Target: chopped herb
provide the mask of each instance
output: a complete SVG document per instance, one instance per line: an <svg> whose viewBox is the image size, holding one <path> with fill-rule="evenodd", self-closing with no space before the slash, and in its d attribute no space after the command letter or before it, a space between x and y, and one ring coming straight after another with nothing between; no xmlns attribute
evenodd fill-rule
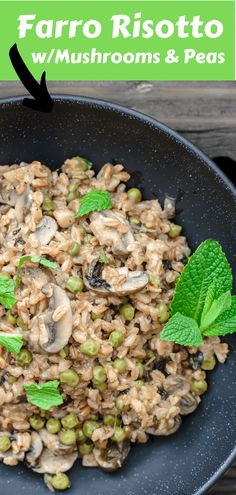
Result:
<svg viewBox="0 0 236 495"><path fill-rule="evenodd" d="M107 261L107 256L104 250L101 250L99 256L98 261L101 263L105 264Z"/></svg>
<svg viewBox="0 0 236 495"><path fill-rule="evenodd" d="M94 211L99 211L112 208L112 204L111 200L110 195L107 191L97 190L98 189L94 189L90 191L86 194L87 195L82 196L79 210L75 218L80 217L81 217Z"/></svg>
<svg viewBox="0 0 236 495"><path fill-rule="evenodd" d="M51 261L38 255L24 255L20 260L17 267L18 273L16 277L16 285L19 289L20 285L20 271L23 265L27 262L37 263L41 265L54 270L58 272L60 271L60 268L57 263Z"/></svg>
<svg viewBox="0 0 236 495"><path fill-rule="evenodd" d="M19 335L7 334L0 332L0 345L4 346L8 351L12 353L18 355L22 347L23 343L23 337Z"/></svg>
<svg viewBox="0 0 236 495"><path fill-rule="evenodd" d="M7 309L11 309L15 303L16 301L14 293L14 283L13 279L9 278L0 278L0 304L1 304Z"/></svg>
<svg viewBox="0 0 236 495"><path fill-rule="evenodd" d="M55 380L56 381L49 381L41 385L35 384L23 385L28 399L28 401L42 409L47 410L51 409L52 407L57 406L63 404L63 400L61 395L58 389L59 381Z"/></svg>
<svg viewBox="0 0 236 495"><path fill-rule="evenodd" d="M38 256L33 256L35 255L31 256L31 262L35 263L39 263L41 265L51 269L58 272L60 271L60 268L56 262L53 262L45 258Z"/></svg>
<svg viewBox="0 0 236 495"><path fill-rule="evenodd" d="M221 336L236 332L236 296L231 297L232 283L232 274L231 269L226 257L217 241L211 240L207 240L201 244L189 260L182 273L177 283L171 305L171 317L164 327L161 333L161 340L165 340L172 341L178 344L189 346L199 346L202 342L202 336Z"/></svg>

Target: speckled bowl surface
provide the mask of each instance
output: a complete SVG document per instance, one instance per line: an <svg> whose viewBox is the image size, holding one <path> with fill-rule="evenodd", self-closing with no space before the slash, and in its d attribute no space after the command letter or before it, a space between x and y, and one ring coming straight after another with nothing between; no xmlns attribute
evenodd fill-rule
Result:
<svg viewBox="0 0 236 495"><path fill-rule="evenodd" d="M48 115L23 107L21 97L0 101L0 164L39 159L54 169L59 168L65 158L79 154L87 157L94 162L96 170L107 161L124 163L132 176L131 184L141 188L145 199L159 198L162 202L166 193L177 198L177 222L181 223L193 249L203 240L209 238L217 239L222 245L233 267L236 261L236 213L235 192L231 183L207 157L187 141L155 120L133 111L108 103L87 98L56 96L53 111ZM209 376L209 390L196 412L184 419L182 427L175 435L164 438L152 438L146 445L134 445L125 465L117 473L109 474L96 469L81 468L79 461L71 471L72 488L69 495L117 495L123 493L129 495L202 495L223 473L236 458L236 374L235 370L236 336L226 339L230 346L231 351L226 365L217 367ZM49 493L41 477L22 465L12 468L0 464L0 495L25 494L45 495Z"/></svg>

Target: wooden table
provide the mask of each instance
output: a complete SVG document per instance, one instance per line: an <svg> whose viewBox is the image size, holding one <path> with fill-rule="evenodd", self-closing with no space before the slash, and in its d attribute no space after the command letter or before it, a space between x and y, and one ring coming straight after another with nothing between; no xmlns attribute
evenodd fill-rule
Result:
<svg viewBox="0 0 236 495"><path fill-rule="evenodd" d="M199 147L212 158L216 160L228 175L232 177L236 170L236 82L167 82L135 81L133 82L53 82L47 83L50 93L83 95L106 99L141 111L156 118L176 130ZM236 463L209 493L213 495L236 495ZM25 94L25 90L20 83L10 82L0 82L0 98L14 95Z"/></svg>

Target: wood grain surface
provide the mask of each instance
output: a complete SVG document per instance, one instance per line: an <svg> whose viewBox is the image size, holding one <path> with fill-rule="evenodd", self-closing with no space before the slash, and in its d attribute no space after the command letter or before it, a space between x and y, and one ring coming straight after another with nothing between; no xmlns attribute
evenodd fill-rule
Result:
<svg viewBox="0 0 236 495"><path fill-rule="evenodd" d="M227 157L236 161L236 82L159 82L147 81L115 82L58 82L48 82L49 92L56 94L64 94L85 95L112 101L138 110L154 117L176 130L199 147L212 158L219 157ZM236 495L236 463L215 486L210 490L209 495ZM4 98L9 96L26 94L25 89L20 83L10 82L0 82L0 98Z"/></svg>

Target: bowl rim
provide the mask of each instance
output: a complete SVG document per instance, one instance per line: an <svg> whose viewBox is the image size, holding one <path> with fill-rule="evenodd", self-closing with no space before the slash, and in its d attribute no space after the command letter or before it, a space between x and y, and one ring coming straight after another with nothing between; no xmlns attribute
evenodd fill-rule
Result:
<svg viewBox="0 0 236 495"><path fill-rule="evenodd" d="M107 110L114 111L120 114L133 118L160 130L175 140L200 159L202 163L206 166L216 178L218 178L223 185L231 195L236 205L236 188L230 179L226 175L202 150L197 147L190 141L177 132L153 117L148 116L144 113L107 100L97 98L88 96L72 95L57 93L50 93L50 95L55 102L73 102L79 104L100 107ZM204 495L231 466L236 459L236 444L225 461L203 486L196 491L191 495ZM18 95L2 98L0 98L0 110L5 106L10 106L22 102L26 95Z"/></svg>
<svg viewBox="0 0 236 495"><path fill-rule="evenodd" d="M151 117L144 113L107 100L101 99L95 97L57 93L50 93L50 95L55 102L75 102L79 104L84 104L96 106L119 113L121 113L154 127L158 128L166 134L172 137L199 158L204 164L226 187L236 201L236 188L233 183L219 167L216 163L215 163L199 148L190 141L174 130L165 124L153 117ZM11 97L0 98L0 108L5 105L10 106L23 101L26 95L16 95Z"/></svg>

